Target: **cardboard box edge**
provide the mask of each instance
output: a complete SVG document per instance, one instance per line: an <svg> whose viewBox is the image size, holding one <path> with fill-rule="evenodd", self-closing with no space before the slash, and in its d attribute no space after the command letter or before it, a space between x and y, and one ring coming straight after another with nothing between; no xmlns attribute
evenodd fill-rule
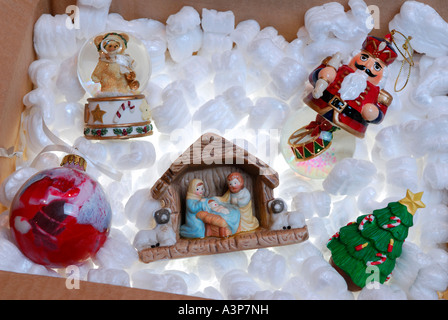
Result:
<svg viewBox="0 0 448 320"><path fill-rule="evenodd" d="M55 277L38 275L26 274L4 271L0 271L0 282L2 285L0 292L0 300L204 300L202 298L163 292L159 292L146 289L126 287L108 284L83 281L78 282L70 278Z"/></svg>

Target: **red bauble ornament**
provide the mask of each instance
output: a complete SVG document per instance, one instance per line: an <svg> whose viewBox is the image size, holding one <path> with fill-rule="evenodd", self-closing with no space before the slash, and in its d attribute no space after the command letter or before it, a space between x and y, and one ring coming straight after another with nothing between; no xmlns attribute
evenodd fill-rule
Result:
<svg viewBox="0 0 448 320"><path fill-rule="evenodd" d="M10 228L18 246L25 256L36 263L55 268L66 267L70 265L79 265L96 254L106 240L110 230L112 213L105 194L100 185L85 173L85 160L78 156L70 155L63 158L62 167L42 171L30 178L19 190L12 203L10 210Z"/></svg>

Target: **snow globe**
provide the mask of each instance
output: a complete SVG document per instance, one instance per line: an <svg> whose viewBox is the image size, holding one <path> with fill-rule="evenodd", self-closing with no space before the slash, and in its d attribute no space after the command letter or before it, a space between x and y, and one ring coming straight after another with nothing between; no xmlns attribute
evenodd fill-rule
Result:
<svg viewBox="0 0 448 320"><path fill-rule="evenodd" d="M356 144L356 140L354 136L342 130L332 129L332 125L324 131L326 124L318 114L317 118L314 111L304 106L300 110L294 113L286 122L282 130L280 143L282 155L292 170L301 176L312 179L325 179L336 163L345 158L349 158L353 156ZM313 117L317 120L309 122ZM298 127L302 129L297 130Z"/></svg>
<svg viewBox="0 0 448 320"><path fill-rule="evenodd" d="M87 100L84 113L84 134L87 139L103 140L110 139L124 139L147 136L153 134L149 106L142 92L146 86L151 75L151 63L147 50L142 42L137 38L127 33L117 31L100 34L87 41L82 48L78 57L78 77L83 87L90 96Z"/></svg>

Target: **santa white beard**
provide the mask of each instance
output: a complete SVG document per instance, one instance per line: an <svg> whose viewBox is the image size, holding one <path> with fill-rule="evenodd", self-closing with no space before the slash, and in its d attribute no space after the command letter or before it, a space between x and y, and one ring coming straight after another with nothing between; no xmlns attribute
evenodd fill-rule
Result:
<svg viewBox="0 0 448 320"><path fill-rule="evenodd" d="M369 76L365 72L360 70L356 70L355 72L350 74L345 77L341 85L339 92L342 100L354 100L366 89Z"/></svg>

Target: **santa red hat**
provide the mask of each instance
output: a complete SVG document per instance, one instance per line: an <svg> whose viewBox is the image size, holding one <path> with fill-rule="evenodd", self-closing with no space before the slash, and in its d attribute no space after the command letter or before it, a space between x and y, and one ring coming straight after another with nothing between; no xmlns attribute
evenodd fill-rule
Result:
<svg viewBox="0 0 448 320"><path fill-rule="evenodd" d="M363 50L368 52L375 58L381 60L387 66L394 62L397 57L397 53L392 46L392 34L387 34L384 39L379 38L371 36L367 37L362 46Z"/></svg>

